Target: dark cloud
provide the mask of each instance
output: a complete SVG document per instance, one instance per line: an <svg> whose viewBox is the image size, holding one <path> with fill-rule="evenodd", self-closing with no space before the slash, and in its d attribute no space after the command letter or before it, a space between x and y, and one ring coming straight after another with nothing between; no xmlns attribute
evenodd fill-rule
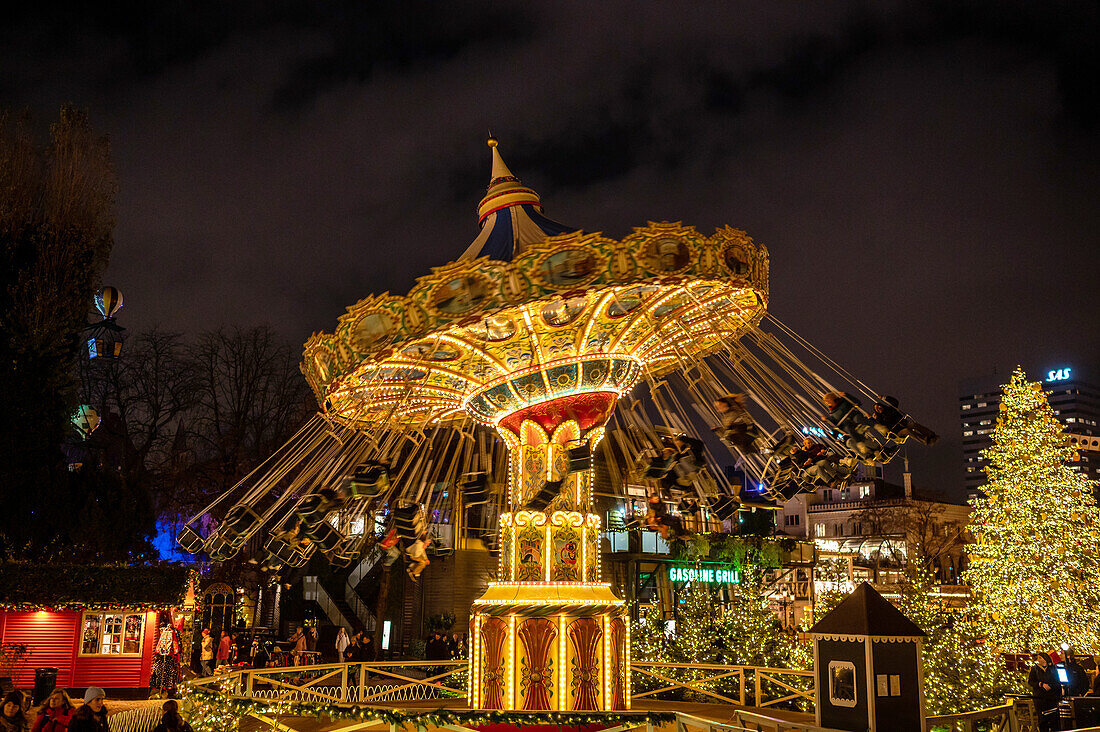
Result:
<svg viewBox="0 0 1100 732"><path fill-rule="evenodd" d="M935 450L914 452L927 482L961 485L955 409L959 379L1035 359L1100 366L1093 288L1100 213L1095 204L1100 165L1095 128L1096 8L1092 3L963 2L561 3L518 6L499 3L191 3L53 8L29 6L0 30L0 106L30 106L48 117L66 100L85 105L111 139L122 182L116 242L107 278L127 295L123 323L136 330L154 323L192 332L222 323L270 323L293 340L333 327L344 308L370 293L407 291L417 277L457 256L476 234L475 210L488 178L487 129L492 129L512 170L541 193L549 216L618 237L648 220L684 220L706 233L726 223L746 229L773 252L772 311L871 385L894 394L947 438Z"/></svg>

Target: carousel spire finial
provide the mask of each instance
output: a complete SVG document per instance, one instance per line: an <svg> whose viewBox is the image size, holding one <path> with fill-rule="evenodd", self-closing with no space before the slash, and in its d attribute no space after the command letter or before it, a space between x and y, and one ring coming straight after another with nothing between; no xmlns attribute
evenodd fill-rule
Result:
<svg viewBox="0 0 1100 732"><path fill-rule="evenodd" d="M493 137L490 131L487 144L491 150L492 160L490 188L503 178L518 180L504 162L499 152L497 139Z"/></svg>
<svg viewBox="0 0 1100 732"><path fill-rule="evenodd" d="M523 185L507 166L500 155L498 141L490 131L486 143L491 151L491 177L487 192L478 205L478 220L482 231L459 259L462 260L485 256L501 261L509 261L529 246L549 236L576 231L576 227L567 226L546 217L543 212L539 196L534 190Z"/></svg>

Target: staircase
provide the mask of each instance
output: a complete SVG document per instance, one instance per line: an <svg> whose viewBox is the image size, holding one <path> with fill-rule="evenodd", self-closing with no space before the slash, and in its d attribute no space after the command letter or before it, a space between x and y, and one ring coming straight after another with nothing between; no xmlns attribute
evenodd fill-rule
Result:
<svg viewBox="0 0 1100 732"><path fill-rule="evenodd" d="M302 578L303 586L303 600L316 602L331 624L340 627L351 627L353 624L349 617L355 617L350 612L346 614L321 584L318 575L307 575Z"/></svg>

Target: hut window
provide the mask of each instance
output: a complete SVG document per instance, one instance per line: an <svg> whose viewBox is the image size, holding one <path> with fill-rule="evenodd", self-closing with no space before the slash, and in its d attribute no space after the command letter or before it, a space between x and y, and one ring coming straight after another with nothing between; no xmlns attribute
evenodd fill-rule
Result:
<svg viewBox="0 0 1100 732"><path fill-rule="evenodd" d="M145 617L144 613L103 612L105 613L85 612L82 618L81 655L141 656Z"/></svg>
<svg viewBox="0 0 1100 732"><path fill-rule="evenodd" d="M855 667L853 663L841 661L831 661L828 666L829 690L829 700L832 705L842 707L856 707L856 690Z"/></svg>

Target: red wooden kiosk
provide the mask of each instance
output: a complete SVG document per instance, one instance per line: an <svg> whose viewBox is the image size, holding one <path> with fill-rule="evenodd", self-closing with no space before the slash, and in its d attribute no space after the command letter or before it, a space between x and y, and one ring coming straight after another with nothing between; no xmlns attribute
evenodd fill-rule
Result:
<svg viewBox="0 0 1100 732"><path fill-rule="evenodd" d="M77 688L93 685L113 689L149 687L156 641L159 636L158 610L180 608L188 582L188 568L177 566L101 567L70 567L56 565L0 564L0 644L24 644L30 654L10 672L17 688L33 687L35 668L56 667L58 687ZM65 582L75 576L79 580Z"/></svg>

